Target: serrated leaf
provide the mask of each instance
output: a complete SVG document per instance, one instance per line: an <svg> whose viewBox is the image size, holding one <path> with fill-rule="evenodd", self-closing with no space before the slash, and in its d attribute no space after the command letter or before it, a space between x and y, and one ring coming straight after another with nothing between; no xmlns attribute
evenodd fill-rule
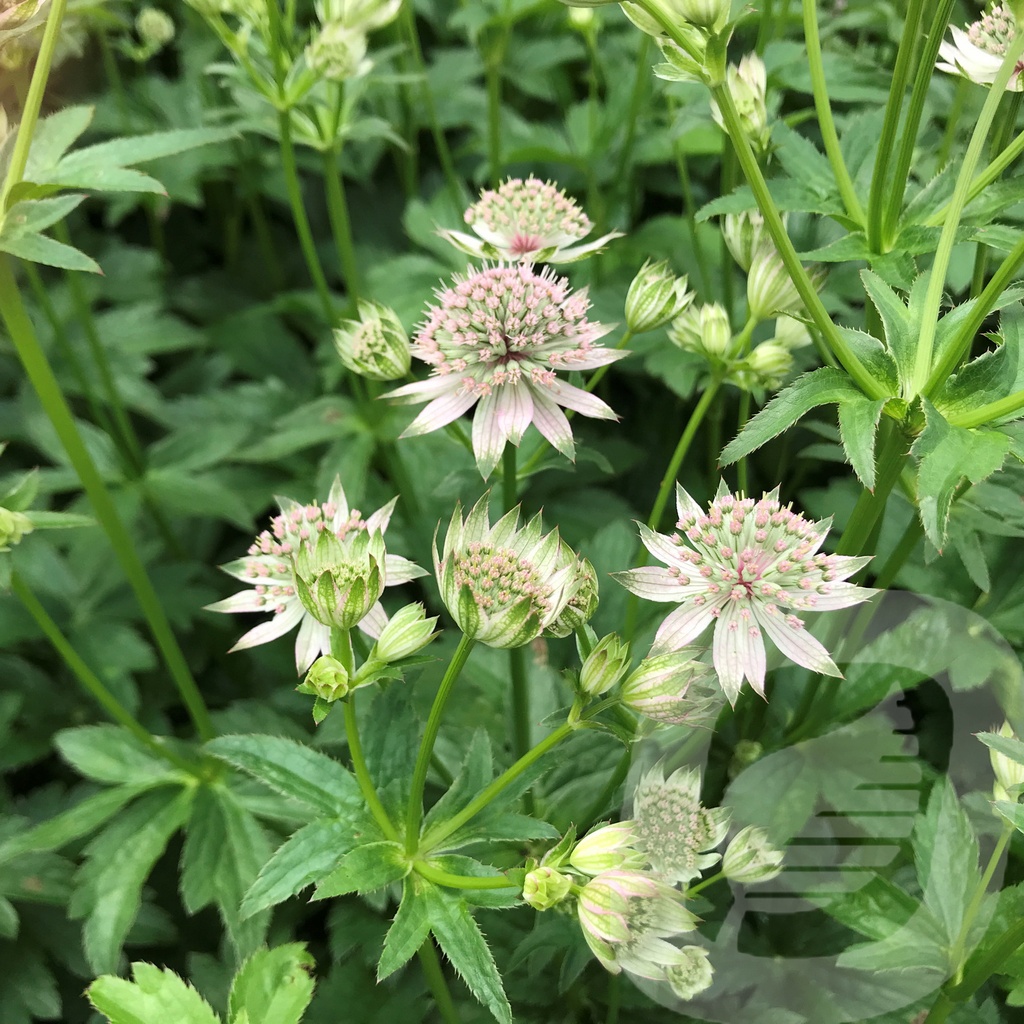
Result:
<svg viewBox="0 0 1024 1024"><path fill-rule="evenodd" d="M475 732L458 775L445 793L429 811L424 820L424 828L427 829L435 823L453 816L474 798L493 778L493 760L489 738L485 730L480 729Z"/></svg>
<svg viewBox="0 0 1024 1024"><path fill-rule="evenodd" d="M94 113L94 107L86 105L66 107L42 118L37 122L32 138L25 176L30 180L36 180L40 171L54 166L81 135L87 130Z"/></svg>
<svg viewBox="0 0 1024 1024"><path fill-rule="evenodd" d="M842 370L831 367L824 367L803 375L782 391L748 422L740 433L724 450L720 459L720 465L728 465L749 454L786 430L812 409L822 405L852 400L864 400L865 396Z"/></svg>
<svg viewBox="0 0 1024 1024"><path fill-rule="evenodd" d="M86 918L83 933L86 958L96 974L116 970L122 945L140 906L142 886L172 836L187 819L194 790L168 787L142 797L124 811L86 847L87 860L79 873L79 885L69 905L69 916Z"/></svg>
<svg viewBox="0 0 1024 1024"><path fill-rule="evenodd" d="M357 837L351 821L339 819L320 819L305 826L289 837L274 853L260 871L252 886L243 899L241 910L243 917L283 902L328 873L354 847Z"/></svg>
<svg viewBox="0 0 1024 1024"><path fill-rule="evenodd" d="M356 847L346 854L339 865L318 884L313 896L314 901L355 892L363 893L372 892L407 876L412 868L401 844L389 841L367 843Z"/></svg>
<svg viewBox="0 0 1024 1024"><path fill-rule="evenodd" d="M1014 737L1003 736L998 733L990 732L982 732L975 734L976 738L986 745L1018 764L1024 765L1024 742Z"/></svg>
<svg viewBox="0 0 1024 1024"><path fill-rule="evenodd" d="M54 742L62 757L82 775L100 782L119 784L157 783L181 777L181 773L121 726L109 723L62 730L55 734Z"/></svg>
<svg viewBox="0 0 1024 1024"><path fill-rule="evenodd" d="M291 943L279 947L256 951L241 967L233 982L229 998L229 1016L232 1023L243 1017L249 1024L298 1024L312 997L315 983L310 974L316 963L301 943Z"/></svg>
<svg viewBox="0 0 1024 1024"><path fill-rule="evenodd" d="M100 977L89 986L87 993L90 1003L113 1024L220 1024L220 1020L208 1004L197 991L168 969L162 969L146 963L133 963L133 981L111 976Z"/></svg>
<svg viewBox="0 0 1024 1024"><path fill-rule="evenodd" d="M67 195L53 198L18 202L9 209L3 220L0 238L7 239L15 238L42 231L63 219L85 199L85 195Z"/></svg>
<svg viewBox="0 0 1024 1024"><path fill-rule="evenodd" d="M219 737L206 745L209 752L239 768L278 792L300 801L321 814L331 817L346 815L362 807L362 800L356 780L339 762L307 746L282 737L262 735L237 735Z"/></svg>
<svg viewBox="0 0 1024 1024"><path fill-rule="evenodd" d="M949 424L930 403L924 402L926 426L910 450L918 461L918 499L921 521L930 540L940 551L943 545L952 501L957 488L964 478L976 484L1001 468L1010 446L1010 437L998 431L957 427Z"/></svg>
<svg viewBox="0 0 1024 1024"><path fill-rule="evenodd" d="M1024 806L1010 801L1001 800L994 803L994 807L1003 818L1017 830L1024 833Z"/></svg>
<svg viewBox="0 0 1024 1024"><path fill-rule="evenodd" d="M488 1009L500 1024L512 1024L512 1014L497 967L483 934L463 900L451 897L436 887L424 887L423 897L431 929L440 947L478 1001Z"/></svg>
<svg viewBox="0 0 1024 1024"><path fill-rule="evenodd" d="M839 407L839 421L841 440L848 459L857 476L868 490L873 490L875 483L875 446L878 424L887 399L874 400L863 398L840 402Z"/></svg>
<svg viewBox="0 0 1024 1024"><path fill-rule="evenodd" d="M406 964L428 938L430 927L426 901L423 896L423 890L428 884L418 875L412 874L405 879L402 899L395 917L386 935L377 970L377 980L382 981Z"/></svg>
<svg viewBox="0 0 1024 1024"><path fill-rule="evenodd" d="M885 333L886 345L896 364L900 381L905 383L913 378L916 340L920 331L907 305L885 281L875 273L865 270L860 275L866 292L880 315Z"/></svg>
<svg viewBox="0 0 1024 1024"><path fill-rule="evenodd" d="M984 552L977 531L957 523L955 518L951 520L950 537L952 545L974 584L982 591L988 593L991 587L991 580Z"/></svg>
<svg viewBox="0 0 1024 1024"><path fill-rule="evenodd" d="M40 234L27 234L14 238L0 237L0 250L27 261L70 270L97 273L102 273L98 264L90 257L75 248Z"/></svg>

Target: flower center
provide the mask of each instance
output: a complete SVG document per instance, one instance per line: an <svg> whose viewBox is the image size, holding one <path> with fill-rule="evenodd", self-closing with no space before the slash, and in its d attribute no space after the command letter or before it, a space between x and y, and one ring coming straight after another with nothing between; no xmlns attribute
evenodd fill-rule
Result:
<svg viewBox="0 0 1024 1024"><path fill-rule="evenodd" d="M454 553L454 579L457 587L468 586L478 607L484 611L497 613L524 599L532 601L537 611L543 613L548 610L551 588L542 582L534 565L507 548L497 548L478 542L472 542L464 552Z"/></svg>
<svg viewBox="0 0 1024 1024"><path fill-rule="evenodd" d="M1016 28L1014 16L1007 8L997 6L979 20L971 25L967 32L969 40L976 46L988 53L998 56L1005 55L1007 47L1015 38ZM1017 73L1021 69L1018 64Z"/></svg>

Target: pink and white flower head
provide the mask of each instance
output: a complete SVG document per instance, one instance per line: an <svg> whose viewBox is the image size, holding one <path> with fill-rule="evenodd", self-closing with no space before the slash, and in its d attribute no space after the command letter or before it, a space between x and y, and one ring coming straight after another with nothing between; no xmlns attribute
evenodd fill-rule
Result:
<svg viewBox="0 0 1024 1024"><path fill-rule="evenodd" d="M611 232L592 242L578 245L592 230L593 225L576 202L552 184L531 177L527 179L509 179L496 190L485 190L478 201L466 210L465 220L476 236L453 230L439 229L438 233L458 249L476 258L534 263L573 263L600 250L612 239L621 236L621 232Z"/></svg>
<svg viewBox="0 0 1024 1024"><path fill-rule="evenodd" d="M777 489L757 500L729 494L723 483L706 513L681 487L677 487L678 532L670 537L639 526L644 547L668 566L634 569L614 575L631 592L649 600L678 604L659 627L651 655L680 649L695 641L714 623L713 662L723 690L733 705L745 678L763 697L766 667L765 634L787 658L813 671L840 677L841 673L823 646L807 632L803 621L791 611L817 612L841 609L867 600L876 592L843 581L869 562L870 558L819 554L831 521L812 522L780 504Z"/></svg>
<svg viewBox="0 0 1024 1024"><path fill-rule="evenodd" d="M548 270L537 272L531 266L498 264L455 277L451 286L436 292L440 304L430 308L412 347L413 354L434 368L429 379L398 388L383 396L404 403L429 402L401 436L417 436L443 427L477 405L471 437L477 464L485 480L494 469L508 441L518 446L531 421L553 446L572 460L575 452L571 429L563 407L597 419L618 418L605 402L559 379L557 371L588 370L608 364L628 354L594 344L612 328L587 320L588 299L585 291L571 293L567 281Z"/></svg>
<svg viewBox="0 0 1024 1024"><path fill-rule="evenodd" d="M1016 20L1012 11L1008 6L997 5L987 14L964 30L951 26L953 42L943 41L940 47L937 69L948 73L961 75L978 84L991 85L994 81L1005 56L1009 44L1014 40L1017 31ZM1024 68L1024 61L1019 61L1007 85L1007 91L1023 91L1024 85L1021 73Z"/></svg>
<svg viewBox="0 0 1024 1024"><path fill-rule="evenodd" d="M654 873L670 882L688 882L719 861L720 855L712 851L724 840L729 828L730 813L727 809L702 807L700 799L701 777L699 769L681 768L666 778L662 767L657 765L641 777L634 796L632 838L636 849L642 852Z"/></svg>
<svg viewBox="0 0 1024 1024"><path fill-rule="evenodd" d="M666 969L689 962L679 948L667 940L695 929L698 919L684 906L682 894L665 882L647 873L622 868L602 873L588 882L578 893L577 912L586 943L605 968L614 974L624 971L650 980L666 980Z"/></svg>
<svg viewBox="0 0 1024 1024"><path fill-rule="evenodd" d="M330 651L330 627L318 621L306 611L297 593L293 557L302 547L329 530L339 541L358 533L370 535L387 530L397 497L365 519L358 510L349 508L340 480L335 479L327 501L322 504L315 502L305 506L288 498L278 498L281 514L273 518L269 529L258 536L246 556L220 567L228 574L248 584L250 588L209 606L207 610L229 613L255 612L272 614L272 618L245 633L230 650L235 651L260 645L281 637L298 625L295 653L297 673L301 676L320 655ZM424 575L426 571L403 557L387 553L385 557L385 586L394 586ZM371 637L378 637L388 620L381 604L377 601L357 626Z"/></svg>
<svg viewBox="0 0 1024 1024"><path fill-rule="evenodd" d="M491 527L488 520L487 497L483 495L463 522L461 506L456 506L440 554L434 546L434 566L442 600L465 636L496 648L516 648L532 642L560 615L569 599L576 572L576 556L561 542L556 530L543 535L539 514L518 530L519 508L512 510Z"/></svg>

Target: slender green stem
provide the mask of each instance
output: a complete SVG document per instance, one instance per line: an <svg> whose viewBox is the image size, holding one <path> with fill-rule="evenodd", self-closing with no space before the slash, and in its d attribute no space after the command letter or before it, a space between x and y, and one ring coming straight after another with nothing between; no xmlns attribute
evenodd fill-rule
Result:
<svg viewBox="0 0 1024 1024"><path fill-rule="evenodd" d="M620 1015L622 988L622 974L608 975L607 988L607 1007L605 1019L605 1024L618 1024Z"/></svg>
<svg viewBox="0 0 1024 1024"><path fill-rule="evenodd" d="M352 691L344 701L344 711L346 735L355 776L370 812L387 839L396 842L399 838L399 833L392 823L389 816L380 799L366 763L358 730L358 722L355 703L357 691ZM332 635L332 652L335 645Z"/></svg>
<svg viewBox="0 0 1024 1024"><path fill-rule="evenodd" d="M499 187L502 167L502 130L501 126L502 70L505 49L507 44L507 27L502 25L499 37L486 57L485 68L487 99L487 127L489 179L493 188Z"/></svg>
<svg viewBox="0 0 1024 1024"><path fill-rule="evenodd" d="M885 203L893 188L893 182L889 176L889 168L892 156L908 79L917 45L922 12L924 4L923 0L910 0L895 63L870 187L867 224L867 236L871 252L880 252L883 238Z"/></svg>
<svg viewBox="0 0 1024 1024"><path fill-rule="evenodd" d="M636 132L641 119L644 99L646 95L650 78L650 51L651 37L642 33L637 58L637 67L630 99L630 103L626 119L622 146L620 150L616 171L615 181L624 203L628 202L633 175L631 160Z"/></svg>
<svg viewBox="0 0 1024 1024"><path fill-rule="evenodd" d="M423 877L436 884L451 888L467 890L478 890L510 888L518 887L516 881L506 877L486 877L457 875L436 867L420 859L413 864L414 870Z"/></svg>
<svg viewBox="0 0 1024 1024"><path fill-rule="evenodd" d="M866 221L866 216L843 158L829 100L822 56L817 13L817 0L803 0L803 20L807 55L815 107L826 153L832 168L840 194L849 217L862 227ZM912 0L919 5L923 0Z"/></svg>
<svg viewBox="0 0 1024 1024"><path fill-rule="evenodd" d="M431 757L445 708L455 683L474 645L474 641L465 635L462 635L441 682L433 703L419 749L413 775L406 818L405 839L407 852L411 855L416 851L419 841L419 834L423 811L423 796Z"/></svg>
<svg viewBox="0 0 1024 1024"><path fill-rule="evenodd" d="M59 32L68 0L52 0L27 96L23 105L20 121L7 172L0 193L0 223L6 213L10 204L11 191L23 180L35 128L41 108L44 93L58 39Z"/></svg>
<svg viewBox="0 0 1024 1024"><path fill-rule="evenodd" d="M344 275L350 315L354 315L362 290L358 262L355 252L348 206L340 164L341 151L328 150L324 155L324 177L329 218L341 268Z"/></svg>
<svg viewBox="0 0 1024 1024"><path fill-rule="evenodd" d="M989 422L1007 417L1024 408L1024 391L1017 391L1001 399L971 410L965 413L950 415L949 422L959 427L972 428L981 426Z"/></svg>
<svg viewBox="0 0 1024 1024"><path fill-rule="evenodd" d="M653 530L658 529L674 489L680 467L706 414L717 394L722 382L722 375L716 375L712 379L699 400L680 437L663 477L653 506L647 522L648 527Z"/></svg>
<svg viewBox="0 0 1024 1024"><path fill-rule="evenodd" d="M1003 174L1024 151L1024 132L1022 132L993 159L973 180L968 190L967 200L969 204ZM925 226L941 226L949 207L948 201L923 222ZM1013 98L1020 99L1024 94L1016 93Z"/></svg>
<svg viewBox="0 0 1024 1024"><path fill-rule="evenodd" d="M921 330L918 340L910 394L903 397L914 397L925 389L931 377L933 348L946 276L971 181L1002 96L1019 59L1024 52L1024 33L1020 33L1008 44L1007 52L991 86L974 130L958 176L954 192L937 247L922 311Z"/></svg>
<svg viewBox="0 0 1024 1024"><path fill-rule="evenodd" d="M461 1019L455 1005L442 969L441 963L431 937L428 936L418 950L418 955L425 978L430 989L439 1012L446 1024L461 1024Z"/></svg>
<svg viewBox="0 0 1024 1024"><path fill-rule="evenodd" d="M1024 918L1010 926L984 956L980 957L975 965L965 973L963 980L951 990L951 994L957 1002L964 1002L986 981L993 975L1004 962L1024 944Z"/></svg>
<svg viewBox="0 0 1024 1024"><path fill-rule="evenodd" d="M487 786L461 811L448 820L439 823L428 829L423 839L423 850L436 850L443 842L484 809L506 788L511 784L540 758L574 732L577 726L565 723L542 740Z"/></svg>
<svg viewBox="0 0 1024 1024"><path fill-rule="evenodd" d="M752 396L749 390L744 389L741 393L738 405L737 428L737 436L745 426L750 416L750 412ZM737 490L746 496L750 496L749 473L748 457L744 456L737 461Z"/></svg>
<svg viewBox="0 0 1024 1024"><path fill-rule="evenodd" d="M292 139L290 114L286 109L278 112L280 148L288 198L301 249L309 272L319 297L327 324L333 327L336 317L335 307L318 253L303 202L294 146Z"/></svg>
<svg viewBox="0 0 1024 1024"><path fill-rule="evenodd" d="M0 261L0 313L23 367L75 470L134 592L166 664L201 738L205 741L214 737L212 722L183 653L177 642L152 583L102 478L86 447L51 367L39 344L25 309L8 259L3 257Z"/></svg>
<svg viewBox="0 0 1024 1024"><path fill-rule="evenodd" d="M925 394L931 396L939 389L968 353L978 331L1006 288L1024 263L1024 238L1022 238L1005 258L974 303L967 318L960 327L953 339L946 344L925 387Z"/></svg>
<svg viewBox="0 0 1024 1024"><path fill-rule="evenodd" d="M723 872L719 872L705 879L693 886L686 889L686 896L691 897L708 887L726 877Z"/></svg>
<svg viewBox="0 0 1024 1024"><path fill-rule="evenodd" d="M837 555L857 555L862 552L876 523L880 521L884 513L889 496L901 472L907 456L908 445L899 427L894 424L884 424L886 435L880 449L875 487L873 491L863 490L836 548Z"/></svg>
<svg viewBox="0 0 1024 1024"><path fill-rule="evenodd" d="M128 731L147 747L176 768L198 777L197 767L166 747L134 718L79 655L29 587L25 583L16 572L12 572L10 581L11 589L84 689L107 713L113 720Z"/></svg>
<svg viewBox="0 0 1024 1024"><path fill-rule="evenodd" d="M773 28L774 0L764 0L761 9L755 46L755 51L759 56L763 56L765 48L771 37Z"/></svg>
<svg viewBox="0 0 1024 1024"><path fill-rule="evenodd" d="M517 504L517 448L510 443L506 443L502 455L502 495L504 511L509 511Z"/></svg>

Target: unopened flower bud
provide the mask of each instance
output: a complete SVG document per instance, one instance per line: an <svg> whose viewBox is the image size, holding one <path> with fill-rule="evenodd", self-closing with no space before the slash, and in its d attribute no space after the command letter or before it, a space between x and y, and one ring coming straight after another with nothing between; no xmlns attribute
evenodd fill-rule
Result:
<svg viewBox="0 0 1024 1024"><path fill-rule="evenodd" d="M695 296L687 290L687 276L678 277L670 270L667 261L654 262L646 261L629 287L625 302L625 318L628 329L635 335L655 330L679 316Z"/></svg>
<svg viewBox="0 0 1024 1024"><path fill-rule="evenodd" d="M706 720L721 705L721 691L715 684L715 674L711 667L693 659L693 654L685 649L644 659L636 670L624 682L620 691L622 702L631 709L653 720L673 724L694 724Z"/></svg>
<svg viewBox="0 0 1024 1024"><path fill-rule="evenodd" d="M142 43L146 45L150 52L154 53L163 48L175 38L175 24L169 15L160 9L151 7L145 7L137 14L135 22L135 29Z"/></svg>
<svg viewBox="0 0 1024 1024"><path fill-rule="evenodd" d="M732 332L728 315L724 307L716 302L698 307L689 307L673 323L669 331L669 339L682 349L714 357L722 357L727 350L732 337Z"/></svg>
<svg viewBox="0 0 1024 1024"><path fill-rule="evenodd" d="M747 298L750 315L757 320L766 320L783 313L803 310L803 304L798 292L776 249L768 239L763 239L753 255L747 282ZM808 271L816 289L824 280L824 271L818 267Z"/></svg>
<svg viewBox="0 0 1024 1024"><path fill-rule="evenodd" d="M313 71L330 81L343 81L357 76L362 68L367 49L367 40L363 31L341 22L332 22L325 25L305 49L306 62Z"/></svg>
<svg viewBox="0 0 1024 1024"><path fill-rule="evenodd" d="M696 27L681 23L678 27L678 32L686 38L689 48L685 49L673 41L666 39L658 40L666 63L656 65L653 69L656 76L669 81L704 82L706 78L705 61L706 45L707 41L704 33Z"/></svg>
<svg viewBox="0 0 1024 1024"><path fill-rule="evenodd" d="M1020 792L1013 792L1014 787L1024 786L1024 766L1013 759L991 747L989 751L992 768L996 779L993 789L994 800L1006 800L1016 803L1019 798ZM1016 739L1012 729L1008 722L1004 721L998 732L1001 737Z"/></svg>
<svg viewBox="0 0 1024 1024"><path fill-rule="evenodd" d="M730 779L734 778L752 764L759 760L763 753L763 745L757 741L745 739L740 739L735 745L728 769L728 774Z"/></svg>
<svg viewBox="0 0 1024 1024"><path fill-rule="evenodd" d="M342 362L350 371L372 380L389 381L404 377L411 367L411 350L408 337L395 311L379 303L359 300L359 320L344 320L334 332L335 347Z"/></svg>
<svg viewBox="0 0 1024 1024"><path fill-rule="evenodd" d="M596 696L612 688L622 677L628 669L630 661L629 644L623 641L615 634L609 634L600 640L594 647L582 665L579 680L580 689L589 696Z"/></svg>
<svg viewBox="0 0 1024 1024"><path fill-rule="evenodd" d="M32 523L28 516L21 512L15 511L0 507L0 552L7 551L12 547L20 542L24 536L31 532L34 528Z"/></svg>
<svg viewBox="0 0 1024 1024"><path fill-rule="evenodd" d="M300 692L312 694L329 703L344 697L349 691L349 676L343 664L331 655L322 655L311 666L303 682L298 688Z"/></svg>
<svg viewBox="0 0 1024 1024"><path fill-rule="evenodd" d="M791 351L808 346L813 343L806 325L801 321L789 316L781 316L776 320L774 336L771 340L778 344L782 345Z"/></svg>
<svg viewBox="0 0 1024 1024"><path fill-rule="evenodd" d="M568 860L572 867L585 874L595 876L607 871L622 868L630 869L643 867L645 860L644 856L633 848L633 821L624 821L595 829L578 842Z"/></svg>
<svg viewBox="0 0 1024 1024"><path fill-rule="evenodd" d="M0 46L0 70L7 71L16 71L25 65L29 56L29 51L19 38L10 38ZM4 117L3 134L4 138L8 133L8 125Z"/></svg>
<svg viewBox="0 0 1024 1024"><path fill-rule="evenodd" d="M673 7L687 22L705 29L716 32L721 30L728 20L731 10L730 0L673 0Z"/></svg>
<svg viewBox="0 0 1024 1024"><path fill-rule="evenodd" d="M525 878L523 888L523 900L539 911L547 910L564 901L568 895L573 885L572 879L550 867L540 866L528 872Z"/></svg>
<svg viewBox="0 0 1024 1024"><path fill-rule="evenodd" d="M722 872L729 880L743 884L755 884L773 879L781 873L784 853L770 844L766 830L755 826L747 826L738 833L729 844L722 861Z"/></svg>
<svg viewBox="0 0 1024 1024"><path fill-rule="evenodd" d="M726 85L739 117L743 132L754 149L763 152L767 147L770 135L767 124L766 91L766 71L764 63L754 54L748 54L742 58L738 66L730 65L726 72ZM725 130L724 120L717 102L711 100L711 110L714 120Z"/></svg>
<svg viewBox="0 0 1024 1024"><path fill-rule="evenodd" d="M381 533L361 532L343 539L325 529L316 539L302 543L293 560L295 575L296 592L306 611L321 623L340 629L350 629L363 619L380 597L385 585L385 553Z"/></svg>
<svg viewBox="0 0 1024 1024"><path fill-rule="evenodd" d="M767 237L763 217L759 211L751 210L736 214L726 214L722 222L722 233L728 249L739 266L745 271L749 271L754 254L760 245L762 238Z"/></svg>
<svg viewBox="0 0 1024 1024"><path fill-rule="evenodd" d="M776 389L793 368L793 356L787 347L774 341L768 341L757 346L750 354L747 360L747 365L756 375L760 384L769 389Z"/></svg>
<svg viewBox="0 0 1024 1024"><path fill-rule="evenodd" d="M592 8L572 6L568 12L567 20L570 26L576 30L586 35L594 31L599 24L597 17Z"/></svg>
<svg viewBox="0 0 1024 1024"><path fill-rule="evenodd" d="M581 557L577 559L575 575L567 587L570 597L560 614L545 630L545 635L562 638L568 636L580 629L596 612L599 601L597 574L589 560ZM571 555L571 549L565 548Z"/></svg>
<svg viewBox="0 0 1024 1024"><path fill-rule="evenodd" d="M437 617L426 618L423 604L414 603L405 606L392 617L382 631L374 646L371 658L387 663L410 657L431 642L438 635L433 631L437 621Z"/></svg>

